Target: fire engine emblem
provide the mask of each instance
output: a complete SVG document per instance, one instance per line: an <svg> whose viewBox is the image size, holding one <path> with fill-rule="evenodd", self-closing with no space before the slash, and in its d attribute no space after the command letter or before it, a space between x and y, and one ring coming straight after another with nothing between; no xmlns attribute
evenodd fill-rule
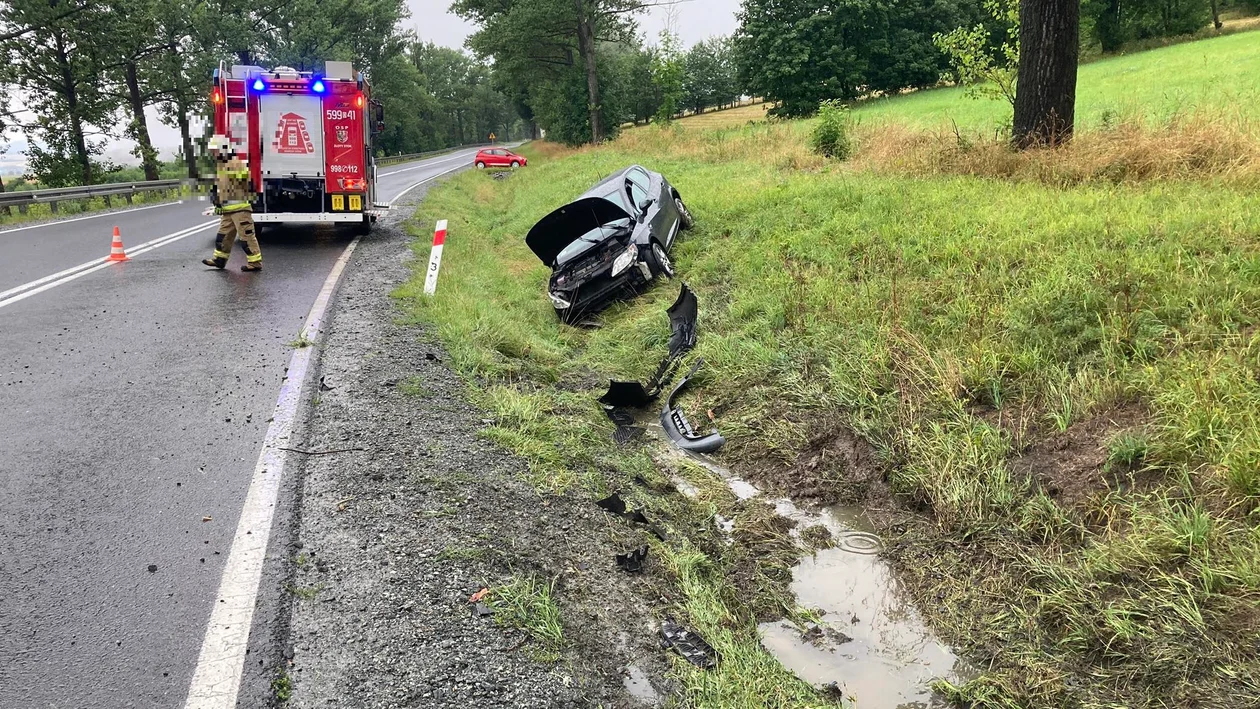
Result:
<svg viewBox="0 0 1260 709"><path fill-rule="evenodd" d="M308 154L314 152L314 147L305 124L305 118L298 114L290 112L282 115L275 131L272 147L276 153L285 154Z"/></svg>
<svg viewBox="0 0 1260 709"><path fill-rule="evenodd" d="M348 130L342 127L336 128L336 139L338 143L344 143L348 142Z"/></svg>

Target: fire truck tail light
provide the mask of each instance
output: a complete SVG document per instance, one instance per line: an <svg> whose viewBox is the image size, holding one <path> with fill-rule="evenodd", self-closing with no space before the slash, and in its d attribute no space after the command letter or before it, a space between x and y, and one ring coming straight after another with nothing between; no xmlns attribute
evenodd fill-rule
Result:
<svg viewBox="0 0 1260 709"><path fill-rule="evenodd" d="M345 180L345 189L350 190L364 190L366 187L366 182L364 179L350 178Z"/></svg>
<svg viewBox="0 0 1260 709"><path fill-rule="evenodd" d="M355 106L358 108L362 108L363 104L363 96L361 93L356 95L355 100Z"/></svg>
<svg viewBox="0 0 1260 709"><path fill-rule="evenodd" d="M215 104L221 104L223 101L223 95L217 88L212 91L212 102Z"/></svg>

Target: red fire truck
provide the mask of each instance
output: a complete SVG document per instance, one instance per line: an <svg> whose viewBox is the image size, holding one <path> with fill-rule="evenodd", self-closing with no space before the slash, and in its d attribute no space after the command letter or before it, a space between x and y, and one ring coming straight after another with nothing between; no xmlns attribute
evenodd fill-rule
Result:
<svg viewBox="0 0 1260 709"><path fill-rule="evenodd" d="M386 206L376 203L376 169L372 146L382 120L381 107L372 100L369 82L347 62L328 61L322 74L283 67L268 70L255 66L221 66L214 73L212 93L215 132L227 136L235 151L247 160L254 188L254 219L257 224L331 222L353 225L365 234Z"/></svg>

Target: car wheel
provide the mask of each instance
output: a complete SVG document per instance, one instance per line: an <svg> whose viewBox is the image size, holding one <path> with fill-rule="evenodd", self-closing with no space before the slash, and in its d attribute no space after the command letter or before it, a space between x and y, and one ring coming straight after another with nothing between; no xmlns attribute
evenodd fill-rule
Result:
<svg viewBox="0 0 1260 709"><path fill-rule="evenodd" d="M477 161L476 164L477 169L485 169L486 165L483 161Z"/></svg>
<svg viewBox="0 0 1260 709"><path fill-rule="evenodd" d="M518 161L512 161L510 165L512 169L516 169L520 167L520 165Z"/></svg>
<svg viewBox="0 0 1260 709"><path fill-rule="evenodd" d="M675 196L674 200L677 210L680 216L680 229L690 229L694 224L694 218L686 207L681 198Z"/></svg>
<svg viewBox="0 0 1260 709"><path fill-rule="evenodd" d="M659 242L652 241L647 257L649 268L654 276L659 276L663 275L667 278L673 278L675 274L674 266L665 250Z"/></svg>

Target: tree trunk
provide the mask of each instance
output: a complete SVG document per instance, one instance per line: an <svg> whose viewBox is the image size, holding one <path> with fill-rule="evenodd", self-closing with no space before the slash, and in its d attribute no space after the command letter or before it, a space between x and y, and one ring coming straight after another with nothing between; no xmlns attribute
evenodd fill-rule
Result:
<svg viewBox="0 0 1260 709"><path fill-rule="evenodd" d="M578 16L578 43L579 53L584 65L588 95L588 105L592 142L598 144L602 142L604 137L600 119L600 101L596 59L596 42L593 21L587 14L582 0L575 0Z"/></svg>
<svg viewBox="0 0 1260 709"><path fill-rule="evenodd" d="M57 56L57 63L61 73L70 123L71 139L74 145L75 157L81 170L82 185L92 185L92 173L90 157L81 116L77 90L77 83L62 34L58 32L53 35Z"/></svg>
<svg viewBox="0 0 1260 709"><path fill-rule="evenodd" d="M1123 42L1123 30L1121 24L1121 0L1108 0L1105 9L1096 21L1095 33L1100 42L1101 48L1104 52L1113 52L1119 49Z"/></svg>
<svg viewBox="0 0 1260 709"><path fill-rule="evenodd" d="M190 179L197 179L199 175L190 129L190 124L186 107L177 104L178 115L177 120L181 135L183 152L187 168L187 174Z"/></svg>
<svg viewBox="0 0 1260 709"><path fill-rule="evenodd" d="M126 66L126 82L130 106L133 118L132 129L132 137L137 143L145 175L146 181L155 181L159 179L159 173L156 158L157 154L152 145L144 112L144 103L138 83L137 67L134 62L128 62Z"/></svg>
<svg viewBox="0 0 1260 709"><path fill-rule="evenodd" d="M1219 30L1224 26L1219 16L1218 0L1211 0L1210 5L1213 20L1214 28Z"/></svg>
<svg viewBox="0 0 1260 709"><path fill-rule="evenodd" d="M5 190L4 182L2 177L0 177L0 194L4 194ZM11 215L11 209L7 204L3 208L3 213L6 215Z"/></svg>
<svg viewBox="0 0 1260 709"><path fill-rule="evenodd" d="M1020 50L1013 127L1013 143L1020 149L1036 146L1055 146L1070 140L1074 126L1074 110L1079 48L1079 0L1020 0Z"/></svg>

